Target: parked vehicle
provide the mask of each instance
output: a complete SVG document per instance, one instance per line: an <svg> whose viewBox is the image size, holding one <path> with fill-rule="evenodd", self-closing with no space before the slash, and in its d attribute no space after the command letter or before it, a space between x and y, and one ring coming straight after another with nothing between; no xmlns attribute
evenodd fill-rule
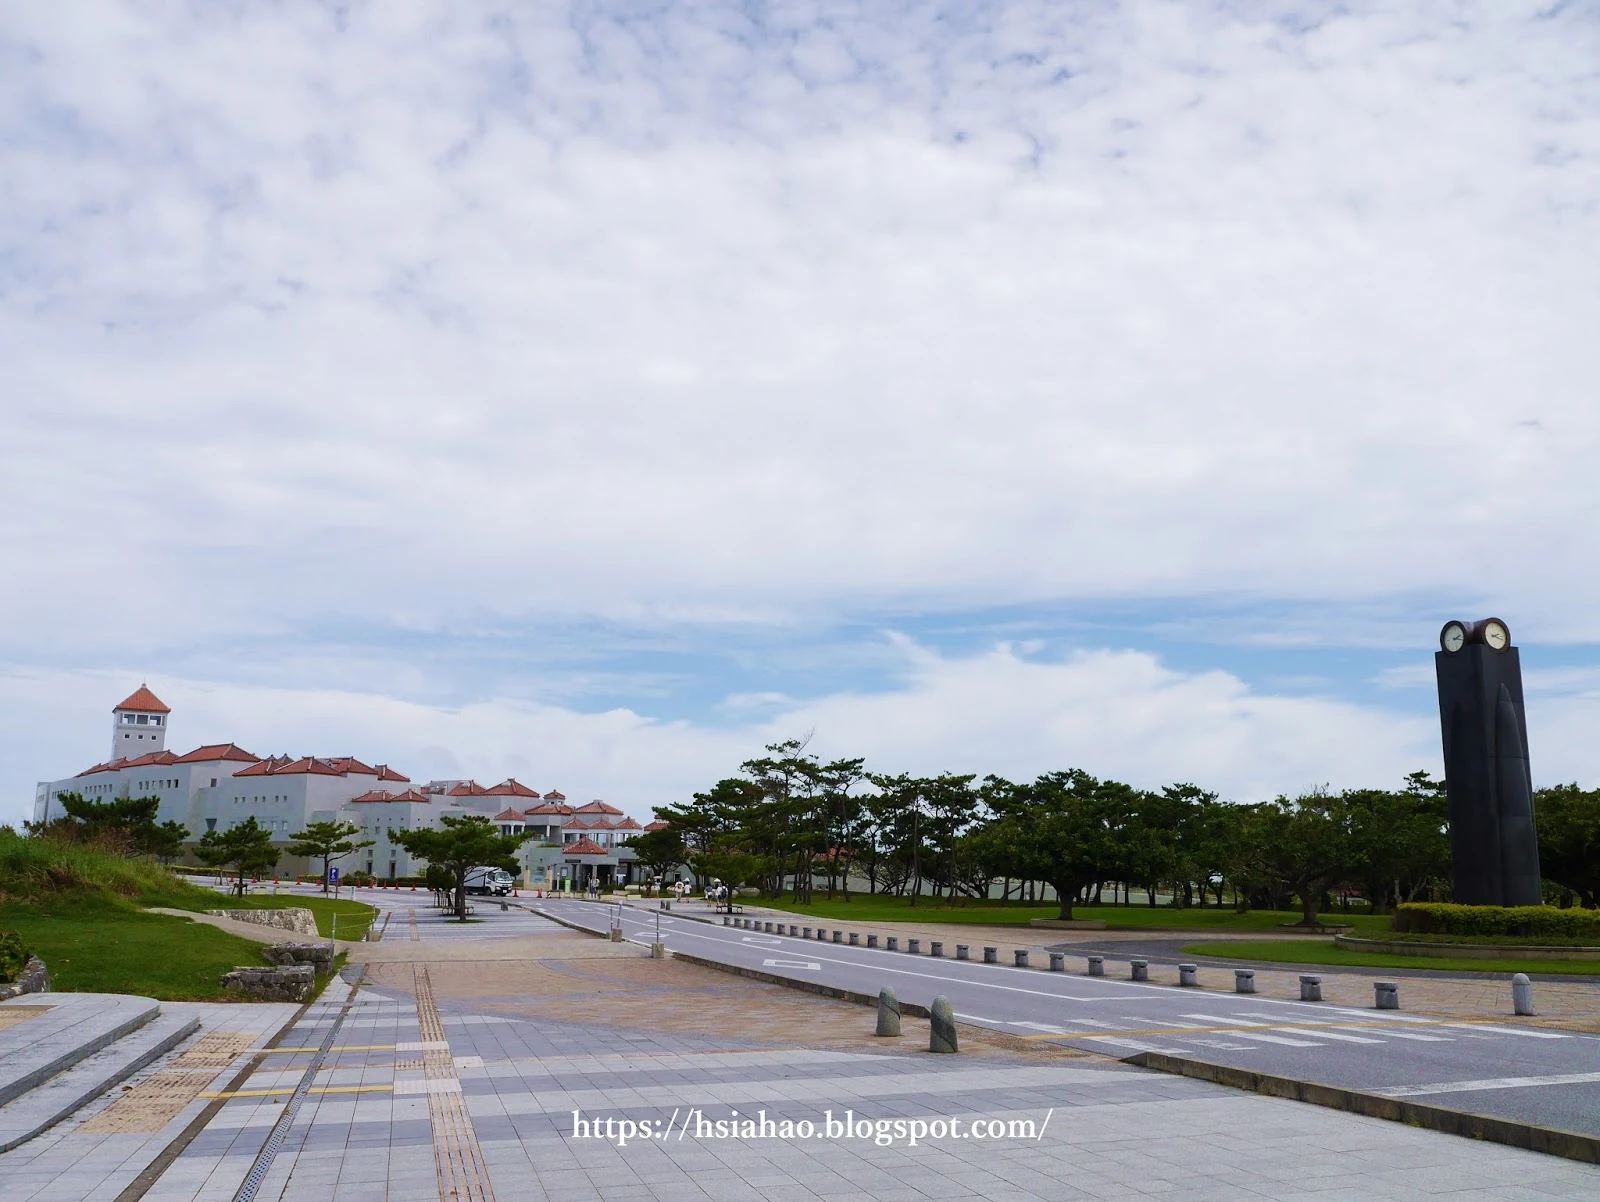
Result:
<svg viewBox="0 0 1600 1202"><path fill-rule="evenodd" d="M514 886L514 879L510 873L503 869L491 866L476 866L469 870L465 879L465 891L470 894L501 896L510 894Z"/></svg>

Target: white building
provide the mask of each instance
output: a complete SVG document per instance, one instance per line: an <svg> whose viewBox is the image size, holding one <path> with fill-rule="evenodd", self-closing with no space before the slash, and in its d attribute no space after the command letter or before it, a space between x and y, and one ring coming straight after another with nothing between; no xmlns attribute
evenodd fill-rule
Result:
<svg viewBox="0 0 1600 1202"><path fill-rule="evenodd" d="M487 789L473 781L433 781L417 790L406 776L385 765L369 765L351 756L325 757L257 756L232 743L205 745L180 756L165 749L171 710L144 685L113 709L111 758L68 778L37 784L33 821L39 824L60 816L58 794L72 791L90 799L159 797L157 822L182 821L195 841L209 830L226 829L251 817L285 845L309 823L334 820L353 822L374 845L343 861L346 873L359 868L386 879L419 875L424 867L394 842L393 831L436 826L441 815L477 813L497 819L504 834L534 826L538 835L522 848L526 881L554 886L564 866L574 884L597 874L604 879L628 879L631 856L622 846L640 824L600 800L574 809L557 790L542 795L512 778ZM278 871L286 873L321 871L319 866L285 855ZM587 836L584 859L550 854Z"/></svg>

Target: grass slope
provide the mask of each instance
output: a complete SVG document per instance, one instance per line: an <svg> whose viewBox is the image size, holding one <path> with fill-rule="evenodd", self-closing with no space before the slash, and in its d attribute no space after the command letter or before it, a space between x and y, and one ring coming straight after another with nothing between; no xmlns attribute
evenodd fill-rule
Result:
<svg viewBox="0 0 1600 1202"><path fill-rule="evenodd" d="M923 897L914 908L907 897L855 894L850 901L817 899L808 905L798 905L787 899L771 901L751 899L753 904L830 920L851 920L864 923L908 922L1027 926L1033 919L1057 917L1059 910L1055 903L1022 904L995 900L969 900L953 905ZM1252 911L1240 915L1231 908L1177 908L1138 906L1075 906L1074 919L1101 919L1112 929L1278 930L1283 924L1299 922L1300 912ZM1349 923L1357 934L1388 934L1389 917L1331 912L1324 917L1330 922Z"/></svg>
<svg viewBox="0 0 1600 1202"><path fill-rule="evenodd" d="M311 910L315 916L319 934L326 939L333 935L333 916L337 915L337 936L342 941L357 941L362 939L378 911L375 907L351 900L281 894L276 896L256 895L237 898L210 890L203 890L203 898L187 899L181 903L164 903L180 909L199 911L214 909L269 909L302 908Z"/></svg>
<svg viewBox="0 0 1600 1202"><path fill-rule="evenodd" d="M1530 974L1600 976L1600 963L1575 961L1462 959L1358 952L1337 947L1331 940L1282 940L1270 942L1238 942L1197 944L1183 947L1184 954L1297 965L1420 969L1440 971L1504 974L1522 972Z"/></svg>

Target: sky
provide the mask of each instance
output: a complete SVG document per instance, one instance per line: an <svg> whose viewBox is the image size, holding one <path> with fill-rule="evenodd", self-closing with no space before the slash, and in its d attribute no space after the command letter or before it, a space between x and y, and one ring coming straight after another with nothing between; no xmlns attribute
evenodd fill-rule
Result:
<svg viewBox="0 0 1600 1202"><path fill-rule="evenodd" d="M1585 1L866 3L84 2L0 11L0 617L0 823L27 816L35 786L105 758L112 705L144 680L172 707L172 745L232 740L257 753L354 755L427 778L518 779L640 814L706 787L779 738L886 771L1032 774L1071 766L1149 787L1187 780L1241 802L1319 787L1384 786L1441 763L1431 655L1444 620L1500 615L1524 657L1534 781L1600 784L1600 454L1600 9Z"/></svg>

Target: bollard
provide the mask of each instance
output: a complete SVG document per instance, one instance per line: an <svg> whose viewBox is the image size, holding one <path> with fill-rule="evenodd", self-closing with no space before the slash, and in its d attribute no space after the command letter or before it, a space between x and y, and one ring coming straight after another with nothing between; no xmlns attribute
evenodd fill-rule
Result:
<svg viewBox="0 0 1600 1202"><path fill-rule="evenodd" d="M897 1037L901 1035L901 1017L899 1004L894 990L887 986L880 990L878 1003L876 1037Z"/></svg>
<svg viewBox="0 0 1600 1202"><path fill-rule="evenodd" d="M1300 1001L1322 1001L1321 984L1321 977L1314 975L1301 975L1299 979L1300 985Z"/></svg>
<svg viewBox="0 0 1600 1202"><path fill-rule="evenodd" d="M943 949L944 945L941 941L930 941L930 954L932 957L939 958L943 957L944 953Z"/></svg>
<svg viewBox="0 0 1600 1202"><path fill-rule="evenodd" d="M843 932L836 929L832 931L832 937L831 941L836 944L842 941Z"/></svg>
<svg viewBox="0 0 1600 1202"><path fill-rule="evenodd" d="M888 936L886 940L886 950L891 951L898 951L898 937L894 936Z"/></svg>
<svg viewBox="0 0 1600 1202"><path fill-rule="evenodd" d="M1051 952L1049 955L1050 959L1049 968L1050 971L1059 972L1064 971L1064 953Z"/></svg>
<svg viewBox="0 0 1600 1202"><path fill-rule="evenodd" d="M1088 956L1088 964L1087 975L1094 976L1104 976L1104 956Z"/></svg>
<svg viewBox="0 0 1600 1202"><path fill-rule="evenodd" d="M665 959L665 951L663 943L658 942L651 945L651 955L653 959Z"/></svg>
<svg viewBox="0 0 1600 1202"><path fill-rule="evenodd" d="M826 942L827 940L827 930L819 927L816 931L816 940Z"/></svg>
<svg viewBox="0 0 1600 1202"><path fill-rule="evenodd" d="M809 927L803 927L802 930L803 931L802 938L808 940L812 939L812 933L813 929Z"/></svg>
<svg viewBox="0 0 1600 1202"><path fill-rule="evenodd" d="M1375 982L1375 1008L1380 1009L1400 1009L1399 1001L1398 984L1394 982Z"/></svg>
<svg viewBox="0 0 1600 1202"><path fill-rule="evenodd" d="M1024 968L1029 967L1029 950L1018 949L1014 951L1014 966Z"/></svg>
<svg viewBox="0 0 1600 1202"><path fill-rule="evenodd" d="M951 1002L947 997L941 995L934 1000L930 1012L930 1053L956 1053L958 1049L957 1035Z"/></svg>
<svg viewBox="0 0 1600 1202"><path fill-rule="evenodd" d="M879 945L879 936L874 933L869 933L867 940L867 948L877 948Z"/></svg>
<svg viewBox="0 0 1600 1202"><path fill-rule="evenodd" d="M1526 973L1516 973L1512 979L1513 1009L1516 1016L1535 1016L1531 982Z"/></svg>
<svg viewBox="0 0 1600 1202"><path fill-rule="evenodd" d="M1254 970L1248 969L1235 969L1235 984L1236 992L1242 994L1252 994L1256 992Z"/></svg>
<svg viewBox="0 0 1600 1202"><path fill-rule="evenodd" d="M772 933L773 929L773 925L771 921L764 922L763 933Z"/></svg>
<svg viewBox="0 0 1600 1202"><path fill-rule="evenodd" d="M908 940L907 953L915 955L920 954L920 938L912 938Z"/></svg>
<svg viewBox="0 0 1600 1202"><path fill-rule="evenodd" d="M732 919L728 916L723 916L722 921L722 926L727 927L732 925Z"/></svg>
<svg viewBox="0 0 1600 1202"><path fill-rule="evenodd" d="M1179 984L1183 987L1198 987L1197 972L1197 964L1179 964L1180 979Z"/></svg>
<svg viewBox="0 0 1600 1202"><path fill-rule="evenodd" d="M956 948L956 959L965 961L970 959L969 952L970 952L969 945L958 944Z"/></svg>
<svg viewBox="0 0 1600 1202"><path fill-rule="evenodd" d="M855 932L849 932L848 943L851 946L859 946L860 940L859 934Z"/></svg>
<svg viewBox="0 0 1600 1202"><path fill-rule="evenodd" d="M996 947L986 946L983 949L983 963L990 964L996 963L998 950Z"/></svg>
<svg viewBox="0 0 1600 1202"><path fill-rule="evenodd" d="M1148 961L1144 959L1133 959L1130 961L1131 981L1148 981Z"/></svg>

